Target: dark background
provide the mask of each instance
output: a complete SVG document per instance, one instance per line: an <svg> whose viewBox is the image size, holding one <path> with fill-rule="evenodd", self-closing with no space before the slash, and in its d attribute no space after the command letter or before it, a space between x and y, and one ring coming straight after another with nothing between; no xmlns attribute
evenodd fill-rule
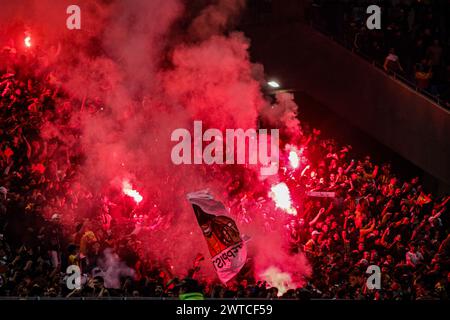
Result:
<svg viewBox="0 0 450 320"><path fill-rule="evenodd" d="M447 193L450 189L450 112L436 104L431 100L391 77L371 64L313 28L309 25L310 8L307 0L284 0L270 1L262 0L257 5L251 0L242 24L241 28L251 40L252 60L263 64L267 74L279 80L283 86L295 90L301 118L318 125L322 131L336 137L344 139L340 142L354 144L359 152L368 154L383 161L391 161L399 172L406 175L420 175L428 190L439 193ZM338 32L343 12L339 1L322 1L326 6L330 15L328 27ZM447 2L436 1L437 9L448 8ZM446 16L447 11L442 10L442 15ZM367 1L372 5L378 1Z"/></svg>

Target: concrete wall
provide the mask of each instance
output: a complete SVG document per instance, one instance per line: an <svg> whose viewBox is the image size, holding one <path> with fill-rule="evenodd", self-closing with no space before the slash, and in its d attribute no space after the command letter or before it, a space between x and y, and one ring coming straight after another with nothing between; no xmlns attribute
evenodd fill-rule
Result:
<svg viewBox="0 0 450 320"><path fill-rule="evenodd" d="M290 25L276 28L272 26L264 32L264 27L257 27L248 32L252 38L253 56L265 65L267 74L276 75L292 88L304 91L350 122L416 165L450 186L450 113L404 85L392 79L383 72L326 37L307 27Z"/></svg>

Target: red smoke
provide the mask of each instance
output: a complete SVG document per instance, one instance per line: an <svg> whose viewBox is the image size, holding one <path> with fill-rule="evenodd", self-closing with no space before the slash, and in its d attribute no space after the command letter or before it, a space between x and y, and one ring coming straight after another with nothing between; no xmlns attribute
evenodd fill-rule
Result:
<svg viewBox="0 0 450 320"><path fill-rule="evenodd" d="M31 35L30 37L29 35L25 37L24 40L24 44L27 48L31 48L32 44L32 40Z"/></svg>

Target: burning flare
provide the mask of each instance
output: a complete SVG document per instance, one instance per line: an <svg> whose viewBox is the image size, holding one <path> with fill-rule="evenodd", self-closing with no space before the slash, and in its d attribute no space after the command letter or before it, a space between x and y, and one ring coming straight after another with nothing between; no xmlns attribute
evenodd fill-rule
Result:
<svg viewBox="0 0 450 320"><path fill-rule="evenodd" d="M283 182L278 184L271 187L271 190L269 194L270 198L275 202L276 207L281 209L285 211L287 213L293 215L297 215L297 211L296 210L292 205L292 203L289 189L287 185Z"/></svg>
<svg viewBox="0 0 450 320"><path fill-rule="evenodd" d="M32 41L31 36L27 35L24 39L24 43L27 48L30 48L32 45Z"/></svg>
<svg viewBox="0 0 450 320"><path fill-rule="evenodd" d="M297 287L294 283L290 274L282 271L278 268L274 266L270 266L266 271L264 271L262 275L269 285L278 289L278 297L282 296L286 292L291 289L295 289Z"/></svg>
<svg viewBox="0 0 450 320"><path fill-rule="evenodd" d="M289 154L289 160L290 164L293 169L297 169L299 167L300 163L300 159L296 151L292 150Z"/></svg>
<svg viewBox="0 0 450 320"><path fill-rule="evenodd" d="M134 190L129 182L130 181L124 180L122 184L122 190L124 194L134 199L134 200L138 205L143 199L143 198L139 193L138 191Z"/></svg>

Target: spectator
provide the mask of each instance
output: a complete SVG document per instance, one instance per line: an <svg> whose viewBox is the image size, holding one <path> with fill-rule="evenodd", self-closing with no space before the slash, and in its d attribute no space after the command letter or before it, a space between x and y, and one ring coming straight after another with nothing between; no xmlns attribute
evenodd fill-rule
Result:
<svg viewBox="0 0 450 320"><path fill-rule="evenodd" d="M416 64L415 69L415 74L416 84L419 89L423 89L424 90L428 88L430 84L430 81L433 75L431 66L425 58L421 62Z"/></svg>
<svg viewBox="0 0 450 320"><path fill-rule="evenodd" d="M404 78L414 80L418 88L425 90L430 94L440 99L444 106L449 106L450 84L448 80L446 66L449 60L448 41L445 40L448 34L448 26L441 24L437 25L436 21L444 21L447 17L448 13L444 10L437 11L433 1L405 1L401 3L394 0L387 0L382 3L384 29L367 32L366 21L361 18L361 12L364 12L364 6L355 6L352 1L340 1L340 5L344 7L345 17L341 23L345 32L341 35L337 30L330 28L326 31L346 45L353 44L351 49L362 54L364 58L380 63L385 71L401 73ZM328 25L330 20L336 19L335 15L328 14L326 4L315 4L311 9L314 13L311 17L314 26L321 30L323 25ZM389 53L387 57L380 57L380 53L388 51L395 46L398 50L398 55ZM430 73L427 66L417 68L423 59L430 61ZM354 41L347 41L347 39L354 39ZM402 63L400 64L399 55Z"/></svg>
<svg viewBox="0 0 450 320"><path fill-rule="evenodd" d="M394 47L389 50L389 53L385 59L385 61L383 67L386 72L388 72L399 73L404 71L400 63L399 57L396 55Z"/></svg>

